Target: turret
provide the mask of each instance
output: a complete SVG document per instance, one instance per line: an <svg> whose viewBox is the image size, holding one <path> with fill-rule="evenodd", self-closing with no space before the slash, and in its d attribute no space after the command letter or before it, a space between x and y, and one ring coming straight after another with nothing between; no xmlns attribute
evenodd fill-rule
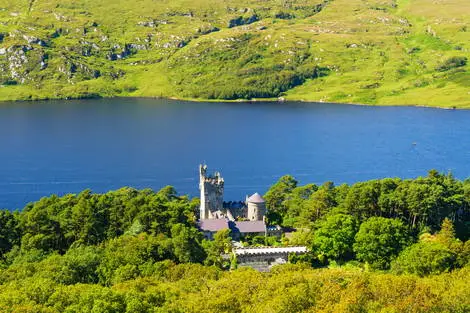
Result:
<svg viewBox="0 0 470 313"><path fill-rule="evenodd" d="M259 221L264 220L264 216L266 215L266 204L264 199L257 193L256 193L246 199L247 209L247 216L248 220L255 221Z"/></svg>

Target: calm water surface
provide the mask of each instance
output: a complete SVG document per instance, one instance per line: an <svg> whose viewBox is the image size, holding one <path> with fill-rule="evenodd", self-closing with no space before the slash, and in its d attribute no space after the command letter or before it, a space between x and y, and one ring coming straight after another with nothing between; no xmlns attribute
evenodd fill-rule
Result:
<svg viewBox="0 0 470 313"><path fill-rule="evenodd" d="M12 209L21 208L27 203L52 194L75 193L87 188L97 192L104 192L126 186L158 189L166 185L174 185L179 192L193 196L198 194L198 164L205 161L211 171L220 170L226 182L225 200L243 199L245 194L257 192L263 193L283 174L292 174L302 183L322 183L329 180L339 184L386 177L409 178L427 174L428 170L434 168L445 172L450 171L460 179L470 177L470 111L456 111L422 108L398 107L367 107L343 105L296 103L230 103L192 103L176 101L147 99L108 99L80 101L59 101L28 103L0 103L0 207Z"/></svg>

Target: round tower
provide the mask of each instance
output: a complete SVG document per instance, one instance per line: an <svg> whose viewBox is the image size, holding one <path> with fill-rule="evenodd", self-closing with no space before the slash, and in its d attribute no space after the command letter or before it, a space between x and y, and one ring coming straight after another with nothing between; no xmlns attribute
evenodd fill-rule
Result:
<svg viewBox="0 0 470 313"><path fill-rule="evenodd" d="M255 221L261 221L266 214L266 204L264 199L257 193L256 193L246 199L247 205L247 216L248 220Z"/></svg>

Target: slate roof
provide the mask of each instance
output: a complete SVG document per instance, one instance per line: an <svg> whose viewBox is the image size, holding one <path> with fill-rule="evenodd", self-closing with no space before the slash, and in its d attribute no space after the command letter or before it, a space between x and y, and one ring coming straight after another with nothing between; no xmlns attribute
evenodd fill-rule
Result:
<svg viewBox="0 0 470 313"><path fill-rule="evenodd" d="M226 219L203 219L198 222L199 228L203 231L216 232L225 229L230 228L233 233L238 233L242 234L247 233L261 233L266 231L266 226L263 221L239 221L233 222Z"/></svg>
<svg viewBox="0 0 470 313"><path fill-rule="evenodd" d="M254 233L265 232L266 228L265 227L264 221L236 221L238 222L233 222L231 229L235 232L244 233Z"/></svg>
<svg viewBox="0 0 470 313"><path fill-rule="evenodd" d="M227 219L203 219L198 222L199 228L203 231L217 232L217 231L230 228L229 227L229 223Z"/></svg>
<svg viewBox="0 0 470 313"><path fill-rule="evenodd" d="M247 199L247 202L256 203L265 203L265 200L257 193L254 194Z"/></svg>

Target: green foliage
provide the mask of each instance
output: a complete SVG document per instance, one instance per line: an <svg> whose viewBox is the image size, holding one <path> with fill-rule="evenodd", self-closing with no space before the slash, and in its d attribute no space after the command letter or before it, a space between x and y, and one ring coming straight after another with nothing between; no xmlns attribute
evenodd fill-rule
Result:
<svg viewBox="0 0 470 313"><path fill-rule="evenodd" d="M13 214L6 211L0 211L0 222L4 223L1 230L5 231L3 250L2 255L6 269L0 273L0 282L10 282L16 279L43 278L52 279L56 284L71 285L79 283L110 285L142 276L161 274L162 270L160 261L185 262L203 262L206 256L202 246L202 234L195 227L193 211L196 203L185 197L178 197L173 187L166 187L156 193L148 189L140 191L129 188L125 188L103 194L93 194L87 190L77 195L67 195L63 197L52 196L27 205L22 212Z"/></svg>
<svg viewBox="0 0 470 313"><path fill-rule="evenodd" d="M287 208L286 199L287 201L290 195L297 185L297 181L293 177L289 175L285 175L278 180L278 182L271 186L264 196L266 201L266 205L268 210L268 218L269 222L273 224L280 223L282 220L282 216L286 214Z"/></svg>
<svg viewBox="0 0 470 313"><path fill-rule="evenodd" d="M156 193L149 190L139 191L127 188L101 195L85 191L79 195L53 196L28 205L22 212L12 214L7 212L0 215L3 265L0 271L0 312L114 312L118 313L191 312L434 312L466 312L470 310L470 292L467 285L470 278L470 241L464 242L457 238L469 238L465 227L454 227L468 222L468 181L462 182L433 171L427 177L411 180L386 179L336 187L329 182L319 188L314 185L301 186L290 176L283 177L270 191L269 198L281 218L315 227L299 229L289 240L290 244L307 244L315 247L309 254L288 256L291 263L274 267L270 273L261 273L249 268L238 268L238 261L231 252L231 238L228 230L216 233L213 241L202 240L202 234L195 228L193 212L198 201L178 196L172 187L167 187ZM391 261L393 271L404 275L362 270L369 263L373 268L387 268ZM414 236L425 229L434 233L423 233L418 243L405 248L412 241L408 229ZM274 238L255 237L252 242L279 244ZM311 269L325 265L321 261L325 257L331 260L329 269ZM222 252L231 254L229 262L222 259ZM365 265L351 259L353 251ZM306 211L309 218L300 218Z"/></svg>
<svg viewBox="0 0 470 313"><path fill-rule="evenodd" d="M379 217L373 217L362 223L355 237L355 242L353 246L354 251L359 260L369 263L372 267L380 269L385 269L389 267L392 259L398 255L403 248L410 244L410 239L407 228L400 220L394 219L390 219Z"/></svg>
<svg viewBox="0 0 470 313"><path fill-rule="evenodd" d="M18 245L21 237L17 217L16 215L3 209L0 213L0 259L4 259L6 253L12 249L14 245Z"/></svg>
<svg viewBox="0 0 470 313"><path fill-rule="evenodd" d="M225 268L226 266L223 261L222 254L227 254L231 253L232 249L232 244L230 234L231 230L229 229L219 230L214 236L214 241L206 240L203 241L203 246L205 250L207 256L203 264L210 265L214 265L220 268Z"/></svg>
<svg viewBox="0 0 470 313"><path fill-rule="evenodd" d="M57 281L62 284L69 285L79 283L86 283L91 284L98 283L99 279L97 272L97 270L102 260L102 249L94 246L81 246L77 247L71 247L61 259L60 262L61 266Z"/></svg>
<svg viewBox="0 0 470 313"><path fill-rule="evenodd" d="M352 258L353 254L352 246L353 246L355 236L358 230L358 222L353 216L342 214L333 215L327 216L325 220L321 221L314 233L313 248L318 254L323 255L332 260L347 260Z"/></svg>
<svg viewBox="0 0 470 313"><path fill-rule="evenodd" d="M462 267L468 266L470 263L470 240L467 240L466 242L462 244L461 249L458 254L457 259L457 266Z"/></svg>
<svg viewBox="0 0 470 313"><path fill-rule="evenodd" d="M441 228L439 232L436 237L437 241L444 245L448 247L452 247L455 242L455 231L453 223L447 218L445 218L441 224Z"/></svg>
<svg viewBox="0 0 470 313"><path fill-rule="evenodd" d="M412 245L404 250L392 264L392 270L399 273L408 273L423 276L431 274L438 274L450 271L454 266L456 260L456 256L450 249L439 243L429 242L422 242Z"/></svg>
<svg viewBox="0 0 470 313"><path fill-rule="evenodd" d="M286 200L286 204L288 208L287 212L283 219L283 226L294 226L299 223L299 221L301 214L305 214L306 209L307 205L306 200L310 198L312 194L318 190L318 186L314 184L308 184L304 186L298 186L292 190L288 200Z"/></svg>
<svg viewBox="0 0 470 313"><path fill-rule="evenodd" d="M298 221L300 224L307 225L319 219L328 213L331 209L337 205L335 197L335 193L334 184L330 182L327 182L310 195L308 199L304 202L303 209L300 213Z"/></svg>
<svg viewBox="0 0 470 313"><path fill-rule="evenodd" d="M436 235L424 234L420 236L420 242L409 247L403 251L400 255L393 263L392 268L395 272L402 273L408 273L417 274L421 276L432 274L439 274L443 272L447 272L457 267L462 267L469 263L469 241L463 243L459 240L455 238L455 232L453 224L448 218L443 220L440 231Z"/></svg>
<svg viewBox="0 0 470 313"><path fill-rule="evenodd" d="M109 285L138 277L148 264L165 259L171 259L171 243L170 239L164 238L158 238L144 234L135 237L131 236L123 236L111 240L107 242L104 251L103 257L97 270L99 280L102 284Z"/></svg>
<svg viewBox="0 0 470 313"><path fill-rule="evenodd" d="M309 185L292 188L279 188L277 184L272 186L274 196L269 195L278 202L269 205L277 207L277 220L282 221L286 226L307 227L312 227L311 223L321 217L334 212L352 215L361 222L371 217L382 217L399 219L406 224L414 235L424 231L436 232L440 227L442 222L446 217L454 221L456 237L466 240L470 234L469 228L470 212L470 181L458 181L449 174L444 176L436 171L430 171L428 176L405 180L388 178L356 183L350 186L344 184L336 187L331 183L326 183L319 188Z"/></svg>
<svg viewBox="0 0 470 313"><path fill-rule="evenodd" d="M455 56L457 57L452 57L446 60L436 68L436 70L441 71L448 71L448 70L456 68L465 66L467 63L467 57L459 56L460 57Z"/></svg>
<svg viewBox="0 0 470 313"><path fill-rule="evenodd" d="M320 267L322 264L314 254L309 252L309 253L304 254L300 255L294 254L290 254L288 257L288 262L291 264L301 264L308 265L307 268L310 267Z"/></svg>
<svg viewBox="0 0 470 313"><path fill-rule="evenodd" d="M176 259L175 261L183 263L189 263L202 262L205 258L205 253L200 243L202 240L202 234L195 228L186 227L185 225L181 224L174 224L171 231L172 239L172 243L173 253Z"/></svg>
<svg viewBox="0 0 470 313"><path fill-rule="evenodd" d="M282 239L284 243L285 241L288 245L297 246L312 246L313 238L312 232L313 234L313 232L308 229L299 229L294 232L288 234L289 235L287 238L287 233Z"/></svg>
<svg viewBox="0 0 470 313"><path fill-rule="evenodd" d="M233 270L237 269L238 267L237 256L233 253L231 254L230 255L230 269Z"/></svg>
<svg viewBox="0 0 470 313"><path fill-rule="evenodd" d="M53 196L28 205L21 214L20 225L23 235L21 240L22 250L39 249L46 251L58 251L63 253L73 244L96 244L108 239L114 238L123 234L127 231L134 233L146 232L153 234L163 234L170 237L173 225L180 223L186 226L194 226L193 205L186 197L178 197L173 187L166 187L157 193L147 189L140 191L130 188L125 188L100 195L92 193L88 190L76 195L69 195L62 197Z"/></svg>

